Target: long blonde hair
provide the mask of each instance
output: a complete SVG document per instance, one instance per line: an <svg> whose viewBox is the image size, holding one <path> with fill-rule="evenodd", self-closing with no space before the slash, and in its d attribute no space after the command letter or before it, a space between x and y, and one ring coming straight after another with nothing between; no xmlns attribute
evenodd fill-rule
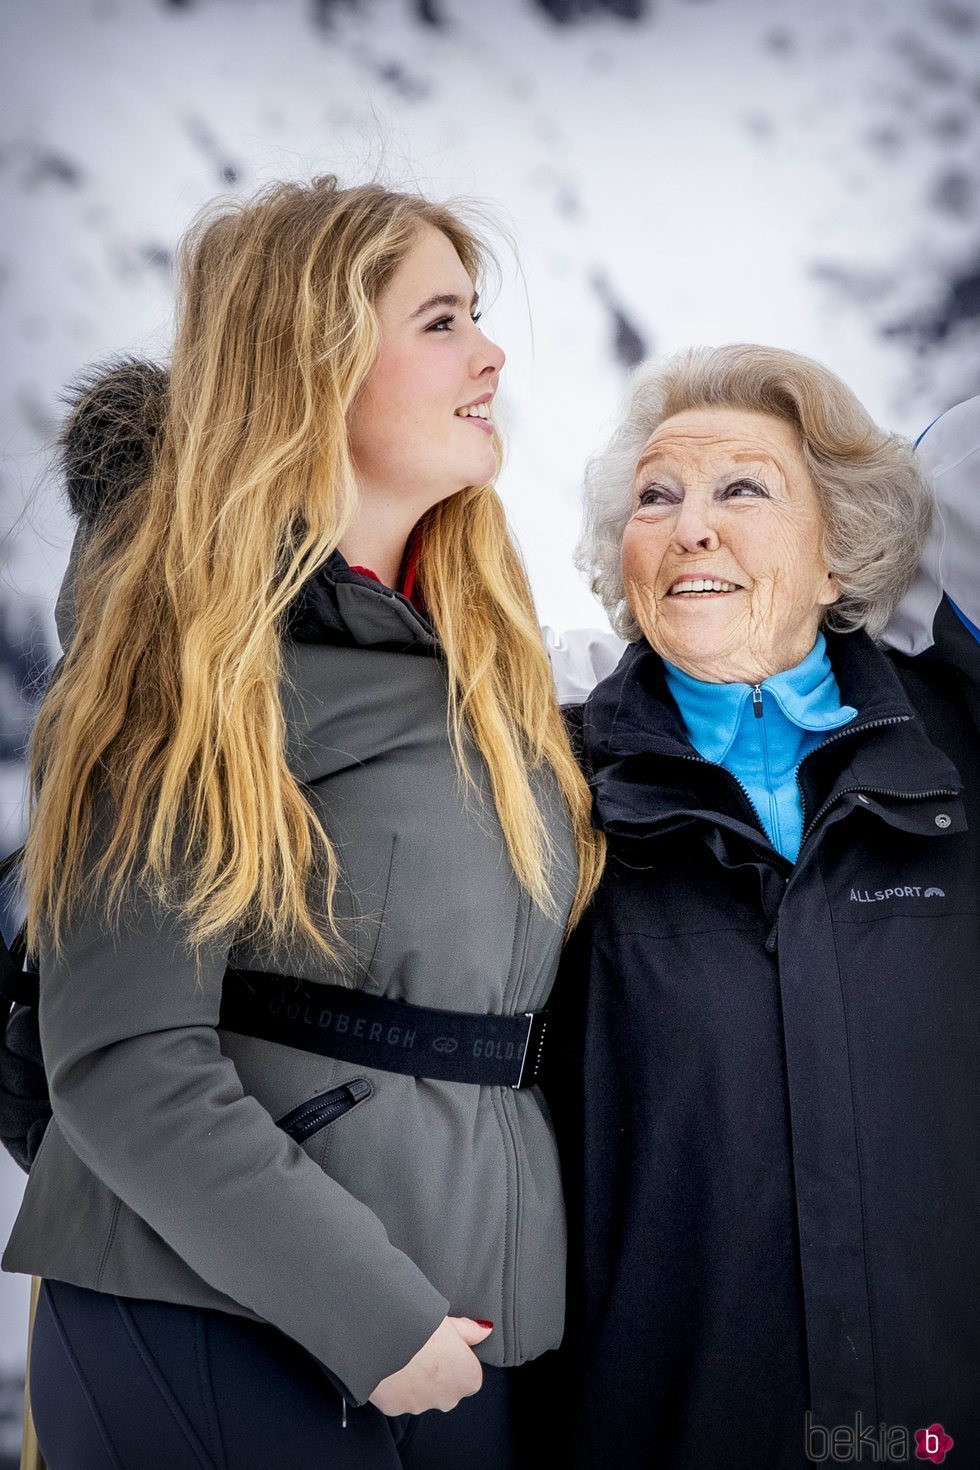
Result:
<svg viewBox="0 0 980 1470"><path fill-rule="evenodd" d="M277 184L248 202L213 206L187 235L181 249L181 307L157 449L147 475L91 530L75 579L76 632L40 707L30 746L32 809L24 866L29 947L36 952L43 928L57 951L74 906L96 893L115 923L134 887L181 911L193 950L236 933L338 959L344 944L332 912L338 864L333 845L287 763L281 698L283 614L301 587L337 547L356 505L357 487L346 431L348 412L377 354L378 328L373 304L426 223L445 233L474 281L488 256L477 236L448 208L371 184L342 190L334 177ZM473 486L433 508L420 522L420 576L426 603L445 652L450 691L449 730L461 774L467 734L485 759L511 863L536 904L551 911L552 846L528 773L549 767L570 811L579 863L572 923L591 897L602 865L601 840L591 827L589 791L574 761L555 697L526 575L493 488Z"/></svg>

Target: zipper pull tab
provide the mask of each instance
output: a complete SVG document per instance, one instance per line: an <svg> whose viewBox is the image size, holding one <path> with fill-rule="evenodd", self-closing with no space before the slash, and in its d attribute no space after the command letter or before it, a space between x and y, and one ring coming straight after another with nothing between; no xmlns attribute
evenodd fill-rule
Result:
<svg viewBox="0 0 980 1470"><path fill-rule="evenodd" d="M342 1428L347 1429L347 1407L346 1398L342 1396Z"/></svg>
<svg viewBox="0 0 980 1470"><path fill-rule="evenodd" d="M753 712L756 718L763 718L763 699L761 685L757 684L753 686L752 692Z"/></svg>

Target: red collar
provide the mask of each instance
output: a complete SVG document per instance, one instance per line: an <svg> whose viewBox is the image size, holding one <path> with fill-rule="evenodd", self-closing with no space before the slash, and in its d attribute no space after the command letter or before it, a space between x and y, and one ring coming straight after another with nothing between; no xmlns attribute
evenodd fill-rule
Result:
<svg viewBox="0 0 980 1470"><path fill-rule="evenodd" d="M409 539L401 567L396 590L408 599L418 611L424 612L424 605L420 594L416 594L416 583L421 551L421 539L414 531ZM373 569L359 565L351 565L350 569L383 585L382 580Z"/></svg>

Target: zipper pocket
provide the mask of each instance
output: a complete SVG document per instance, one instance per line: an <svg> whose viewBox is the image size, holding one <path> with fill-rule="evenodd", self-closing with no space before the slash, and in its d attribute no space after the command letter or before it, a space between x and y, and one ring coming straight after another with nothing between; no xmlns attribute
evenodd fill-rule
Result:
<svg viewBox="0 0 980 1470"><path fill-rule="evenodd" d="M348 1082L310 1099L277 1120L277 1125L298 1142L303 1142L320 1129L335 1120L372 1095L374 1089L367 1079L356 1078Z"/></svg>

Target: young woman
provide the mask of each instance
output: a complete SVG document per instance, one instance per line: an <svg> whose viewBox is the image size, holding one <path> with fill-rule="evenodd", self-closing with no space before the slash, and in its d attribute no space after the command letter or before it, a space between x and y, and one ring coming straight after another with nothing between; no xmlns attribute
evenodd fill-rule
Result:
<svg viewBox="0 0 980 1470"><path fill-rule="evenodd" d="M3 1263L45 1277L33 1342L31 1402L49 1470L103 1467L509 1466L510 1368L558 1344L562 1329L564 1232L554 1136L533 1081L539 1012L550 990L562 935L588 902L602 861L585 787L567 744L525 575L491 484L499 458L491 407L505 357L479 330L475 288L485 252L456 214L418 198L322 178L209 214L184 244L180 320L169 377L126 365L87 388L67 435L81 541L61 604L66 651L39 713L31 751L34 803L24 865L29 947L39 958L41 1036L54 1108Z"/></svg>

